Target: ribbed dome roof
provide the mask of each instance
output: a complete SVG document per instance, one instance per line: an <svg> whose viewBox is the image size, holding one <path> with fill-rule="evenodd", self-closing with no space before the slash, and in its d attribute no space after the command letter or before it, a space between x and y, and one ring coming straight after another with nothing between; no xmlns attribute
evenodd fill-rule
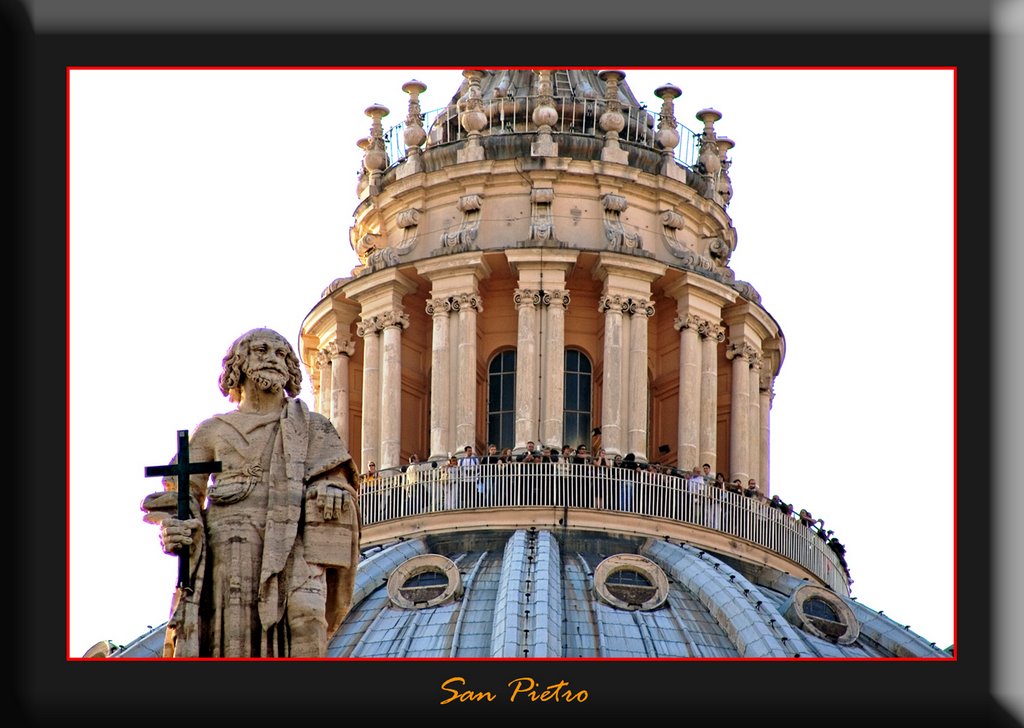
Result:
<svg viewBox="0 0 1024 728"><path fill-rule="evenodd" d="M403 540L364 552L355 587L354 608L328 647L328 657L446 658L543 657L587 658L886 657L949 657L947 653L887 617L863 605L773 569L737 562L683 543L588 533L522 529L511 532L472 532ZM420 604L402 598L394 575L409 579L432 571L441 572L444 559L454 563L458 572L447 577L456 590L437 583ZM158 628L110 656L117 657L154 657L160 655L164 629ZM629 603L628 594L646 591L653 597L645 603ZM613 573L625 576L617 588L608 596ZM625 559L620 565L602 569L616 558ZM433 557L438 568L423 567ZM628 597L615 606L615 594Z"/></svg>

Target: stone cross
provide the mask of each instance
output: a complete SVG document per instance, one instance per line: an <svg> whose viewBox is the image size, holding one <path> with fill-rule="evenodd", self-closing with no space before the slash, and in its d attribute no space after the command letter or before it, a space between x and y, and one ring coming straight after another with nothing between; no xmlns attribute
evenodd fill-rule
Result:
<svg viewBox="0 0 1024 728"><path fill-rule="evenodd" d="M178 445L176 463L169 465L145 467L145 477L177 475L177 519L182 520L189 519L189 476L193 474L221 472L221 461L190 463L189 456L188 431L180 429L177 433ZM179 568L178 587L187 591L191 591L190 578L190 556L189 549L182 549L179 555Z"/></svg>

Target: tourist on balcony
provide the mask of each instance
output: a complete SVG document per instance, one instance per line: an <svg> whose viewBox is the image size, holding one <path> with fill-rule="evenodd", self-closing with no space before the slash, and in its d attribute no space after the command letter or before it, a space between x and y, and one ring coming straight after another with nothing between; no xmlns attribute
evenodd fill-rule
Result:
<svg viewBox="0 0 1024 728"><path fill-rule="evenodd" d="M576 483L572 480L574 451L569 445L563 445L560 455L553 458L554 463L555 479L558 499L554 505L566 505L572 507L582 505L579 500L580 496Z"/></svg>
<svg viewBox="0 0 1024 728"><path fill-rule="evenodd" d="M468 444L464 449L464 453L460 463L463 499L465 505L472 506L481 504L484 498L485 484L480 469L480 458L476 456L473 446Z"/></svg>
<svg viewBox="0 0 1024 728"><path fill-rule="evenodd" d="M569 461L572 465L571 471L572 483L572 489L575 494L576 504L582 507L594 508L595 496L593 475L588 468L583 467L591 464L591 459L587 447L581 443L575 450L570 449Z"/></svg>
<svg viewBox="0 0 1024 728"><path fill-rule="evenodd" d="M544 446L539 449L533 462L537 465L532 469L527 469L527 487L531 503L537 505L552 505L554 492L553 481L553 463L557 461L557 455L550 446Z"/></svg>
<svg viewBox="0 0 1024 728"><path fill-rule="evenodd" d="M725 479L723 474L719 472L712 477L705 491L707 496L706 509L706 525L711 528L720 529L722 522L721 514L722 510L722 502L725 485Z"/></svg>
<svg viewBox="0 0 1024 728"><path fill-rule="evenodd" d="M824 523L823 519L818 518L816 522L816 532L820 539L827 543L829 538L833 532L832 530L826 530L824 527Z"/></svg>
<svg viewBox="0 0 1024 728"><path fill-rule="evenodd" d="M374 461L367 464L367 471L361 475L360 497L365 504L364 513L373 514L378 521L386 519L386 503L381 489L380 476Z"/></svg>
<svg viewBox="0 0 1024 728"><path fill-rule="evenodd" d="M702 472L705 482L706 486L713 486L716 476L711 472L711 467L709 463L704 463L702 467Z"/></svg>
<svg viewBox="0 0 1024 728"><path fill-rule="evenodd" d="M788 517L791 511L791 506L783 501L781 499L778 495L773 495L768 504L771 508L778 510Z"/></svg>
<svg viewBox="0 0 1024 728"><path fill-rule="evenodd" d="M481 460L483 476L485 497L483 505L488 506L492 505L497 492L498 483L496 477L497 465L499 461L499 457L496 445L492 443L488 445L487 454Z"/></svg>
<svg viewBox="0 0 1024 728"><path fill-rule="evenodd" d="M513 474L518 470L512 467L514 460L511 448L505 447L501 452L498 458L495 468L497 472L497 482L498 486L496 498L501 498L501 503L495 502L494 505L503 505L520 504L513 500L513 495L514 483Z"/></svg>
<svg viewBox="0 0 1024 728"><path fill-rule="evenodd" d="M845 559L845 546L841 543L835 537L831 537L828 542L829 547L836 555L841 565L848 574L848 566Z"/></svg>
<svg viewBox="0 0 1024 728"><path fill-rule="evenodd" d="M536 450L536 444L532 441L528 441L526 444L526 450L518 456L517 461L523 463L539 463L541 454L540 452Z"/></svg>
<svg viewBox="0 0 1024 728"><path fill-rule="evenodd" d="M623 457L616 456L615 461L616 466L620 468L619 473L620 496L621 510L632 511L634 507L637 476L638 477L636 457L634 453L630 452Z"/></svg>
<svg viewBox="0 0 1024 728"><path fill-rule="evenodd" d="M723 506L723 523L722 528L732 533L737 533L736 527L742 520L741 513L741 509L743 505L743 487L741 479L735 478L725 483L725 494Z"/></svg>
<svg viewBox="0 0 1024 728"><path fill-rule="evenodd" d="M461 470L458 459L454 454L450 454L447 462L440 474L441 478L441 485L443 493L443 508L447 510L457 509L460 504L459 491Z"/></svg>
<svg viewBox="0 0 1024 728"><path fill-rule="evenodd" d="M419 512L422 506L422 501L419 482L419 469L420 465L418 454L414 453L410 455L408 463L404 470L404 480L402 489L404 496L402 507L402 515L410 515Z"/></svg>
<svg viewBox="0 0 1024 728"><path fill-rule="evenodd" d="M705 478L701 468L695 465L686 479L684 505L682 519L694 523L700 523L700 517L703 513L703 508L700 507L703 499L703 492L706 486Z"/></svg>
<svg viewBox="0 0 1024 728"><path fill-rule="evenodd" d="M596 470L595 489L595 498L594 507L600 509L613 505L611 482L611 474L612 462L608 457L605 449L600 447L593 461Z"/></svg>

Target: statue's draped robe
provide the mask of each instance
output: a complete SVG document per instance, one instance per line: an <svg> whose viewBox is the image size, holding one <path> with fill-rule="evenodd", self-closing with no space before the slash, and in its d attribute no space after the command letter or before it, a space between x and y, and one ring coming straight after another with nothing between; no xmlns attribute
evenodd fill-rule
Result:
<svg viewBox="0 0 1024 728"><path fill-rule="evenodd" d="M288 607L297 592L326 595L326 635L328 642L350 609L358 554L359 526L355 487L358 482L352 461L329 419L309 411L302 400L288 399L280 412L246 413L237 411L212 417L199 425L190 438L190 460L197 461L219 460L223 465L207 492L207 475L191 477L193 512L210 497L201 515L205 529L192 547L192 593L176 593L165 643L165 656L264 657L289 656ZM315 483L327 483L347 490L351 496L348 508L333 521L321 520L314 500L306 501L306 490ZM165 480L165 487L176 488L174 480Z"/></svg>

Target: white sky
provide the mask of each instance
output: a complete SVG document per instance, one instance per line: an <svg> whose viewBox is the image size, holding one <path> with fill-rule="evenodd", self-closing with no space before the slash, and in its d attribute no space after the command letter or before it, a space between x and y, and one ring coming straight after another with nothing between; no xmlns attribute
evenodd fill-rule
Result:
<svg viewBox="0 0 1024 728"><path fill-rule="evenodd" d="M348 243L360 154L355 142L369 132L364 108L378 101L391 109L384 126L404 121L408 98L400 86L414 77L426 83L423 111L446 105L461 81L460 70L323 70L73 70L70 75L70 411L68 655L76 658L101 639L124 644L167 619L178 561L161 553L155 526L143 523L138 503L161 484L143 477L144 466L166 463L176 448L176 432L231 407L217 389L221 358L236 336L256 326L275 328L296 344L301 321L330 281L349 274L357 260ZM626 70L626 82L652 112L661 107L653 89L669 81L682 89L675 117L697 131L696 110L710 106L724 113L717 132L734 139L732 216L740 242L730 264L739 279L751 282L787 337L787 356L775 385L771 440L772 493L823 518L845 545L853 577L853 595L944 648L954 638L954 298L953 70ZM313 401L307 374L302 398Z"/></svg>

